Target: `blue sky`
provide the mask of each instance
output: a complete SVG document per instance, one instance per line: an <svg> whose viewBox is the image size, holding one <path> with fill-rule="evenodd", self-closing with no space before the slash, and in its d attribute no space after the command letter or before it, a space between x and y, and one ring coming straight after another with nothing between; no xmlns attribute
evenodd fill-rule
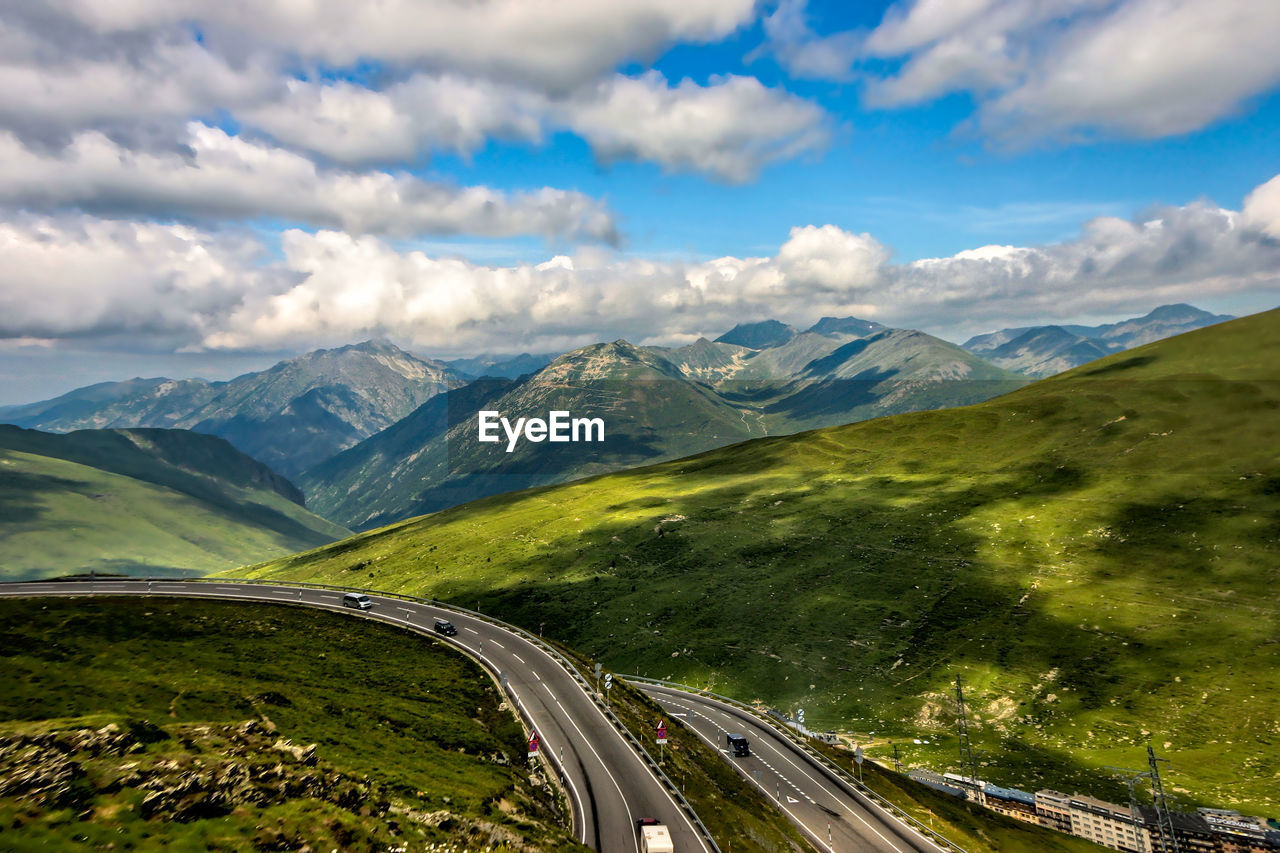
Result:
<svg viewBox="0 0 1280 853"><path fill-rule="evenodd" d="M911 0L883 5L784 0L620 0L607 6L506 1L478 7L414 0L384 5L379 15L338 0L311 4L88 0L5 11L0 78L0 402L15 402L126 373L223 376L291 353L381 336L433 356L565 349L608 338L677 345L765 316L806 324L825 314L855 314L956 339L1005 326L1118 320L1178 300L1237 315L1280 304L1280 6L1244 0Z"/></svg>

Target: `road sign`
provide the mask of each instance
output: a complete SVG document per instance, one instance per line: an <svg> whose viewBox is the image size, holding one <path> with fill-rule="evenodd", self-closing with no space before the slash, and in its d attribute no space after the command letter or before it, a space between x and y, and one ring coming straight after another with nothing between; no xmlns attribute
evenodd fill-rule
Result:
<svg viewBox="0 0 1280 853"><path fill-rule="evenodd" d="M595 678L600 678L602 671L602 664L597 662L594 666Z"/></svg>
<svg viewBox="0 0 1280 853"><path fill-rule="evenodd" d="M528 750L530 757L537 753L539 746L539 737L535 730L531 735L528 745Z"/></svg>
<svg viewBox="0 0 1280 853"><path fill-rule="evenodd" d="M667 732L665 725L665 721L660 721L657 728L657 744L662 745L666 744Z"/></svg>
<svg viewBox="0 0 1280 853"><path fill-rule="evenodd" d="M797 722L803 725L805 721L803 709L797 709Z"/></svg>
<svg viewBox="0 0 1280 853"><path fill-rule="evenodd" d="M604 677L604 685L606 690L610 690L612 686L613 680L613 675L610 673L606 673Z"/></svg>
<svg viewBox="0 0 1280 853"><path fill-rule="evenodd" d="M854 758L856 763L860 765L864 762L864 755L862 747L858 746L855 750Z"/></svg>

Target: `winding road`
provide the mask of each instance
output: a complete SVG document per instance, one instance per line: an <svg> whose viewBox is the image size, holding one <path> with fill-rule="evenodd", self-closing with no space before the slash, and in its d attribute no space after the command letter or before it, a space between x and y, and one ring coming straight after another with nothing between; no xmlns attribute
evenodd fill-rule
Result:
<svg viewBox="0 0 1280 853"><path fill-rule="evenodd" d="M26 582L0 584L0 596L88 595L141 595L193 597L299 605L332 610L401 626L459 647L497 674L539 735L542 753L560 769L572 803L576 839L602 853L636 853L640 849L634 821L653 816L669 827L677 851L714 851L688 816L592 698L587 686L533 639L478 616L423 603L369 593L373 609L360 611L342 606L342 592L330 589L272 584L205 581L100 579L91 581ZM436 618L449 620L458 628L457 636L443 637L432 630Z"/></svg>
<svg viewBox="0 0 1280 853"><path fill-rule="evenodd" d="M636 820L650 816L669 826L676 851L712 853L719 850L602 710L584 678L555 652L528 633L474 612L368 591L373 607L366 612L343 606L341 588L227 580L112 579L10 582L0 583L0 596L93 595L176 596L264 602L327 609L400 626L458 647L490 669L540 738L540 751L563 782L571 801L576 839L602 853L639 853ZM822 764L773 725L743 709L708 696L639 681L634 684L697 734L775 802L820 850L841 853L937 853L945 849L896 819ZM727 754L725 735L731 731L748 736L753 754L737 759ZM449 620L457 629L456 636L442 636L433 630L436 619Z"/></svg>
<svg viewBox="0 0 1280 853"><path fill-rule="evenodd" d="M935 852L945 850L871 803L867 797L823 766L773 725L748 712L708 696L638 681L633 684L655 700L669 715L682 721L768 796L820 849L843 853L914 853L921 851ZM729 756L725 737L729 732L746 735L752 752L747 758Z"/></svg>

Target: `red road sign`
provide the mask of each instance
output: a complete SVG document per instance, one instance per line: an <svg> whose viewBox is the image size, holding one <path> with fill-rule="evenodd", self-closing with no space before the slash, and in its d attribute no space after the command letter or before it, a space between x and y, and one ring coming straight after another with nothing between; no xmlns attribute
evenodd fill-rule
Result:
<svg viewBox="0 0 1280 853"><path fill-rule="evenodd" d="M664 743L667 737L667 733L665 725L665 721L660 721L657 728L657 739L659 743Z"/></svg>
<svg viewBox="0 0 1280 853"><path fill-rule="evenodd" d="M537 752L539 745L539 738L535 730L531 736L528 745L528 750L531 755Z"/></svg>

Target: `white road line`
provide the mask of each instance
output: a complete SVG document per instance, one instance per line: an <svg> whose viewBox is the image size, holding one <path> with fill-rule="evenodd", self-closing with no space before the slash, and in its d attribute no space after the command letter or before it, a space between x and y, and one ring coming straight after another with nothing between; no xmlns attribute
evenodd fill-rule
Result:
<svg viewBox="0 0 1280 853"><path fill-rule="evenodd" d="M517 653L516 655L513 651L513 657L522 664L525 664L525 662Z"/></svg>
<svg viewBox="0 0 1280 853"><path fill-rule="evenodd" d="M771 796L761 783L755 781L751 775L741 774L750 781L754 781L763 794L791 817L792 821L806 832L817 842L819 847L826 846L815 830L809 828L807 824L793 812L778 798ZM715 750L718 746L696 728L691 727L696 736L703 740Z"/></svg>
<svg viewBox="0 0 1280 853"><path fill-rule="evenodd" d="M491 639L491 643L499 648L501 648L505 649L505 647L500 643L496 640Z"/></svg>
<svg viewBox="0 0 1280 853"><path fill-rule="evenodd" d="M464 630L466 630L474 634L478 635L478 631L472 628L465 626L464 625Z"/></svg>
<svg viewBox="0 0 1280 853"><path fill-rule="evenodd" d="M607 764L603 760L589 740L578 726L572 714L565 713L565 717L587 747L595 757L615 786L627 812L628 818L627 824L630 828L635 826L635 821L627 798L620 785ZM550 687L543 683L554 702L564 711L563 707L553 694ZM640 853L639 839L637 835L634 839L637 853Z"/></svg>
<svg viewBox="0 0 1280 853"><path fill-rule="evenodd" d="M536 680L541 681L541 679L536 670L531 670L531 671L534 676Z"/></svg>
<svg viewBox="0 0 1280 853"><path fill-rule="evenodd" d="M862 815L849 806L842 797L832 797L838 804L857 819L894 850L902 850L899 844L885 836ZM783 759L803 775L818 784L820 788L826 790L826 785L809 772L792 761L787 752L777 747L770 738L764 741ZM722 714L727 713L721 710Z"/></svg>

